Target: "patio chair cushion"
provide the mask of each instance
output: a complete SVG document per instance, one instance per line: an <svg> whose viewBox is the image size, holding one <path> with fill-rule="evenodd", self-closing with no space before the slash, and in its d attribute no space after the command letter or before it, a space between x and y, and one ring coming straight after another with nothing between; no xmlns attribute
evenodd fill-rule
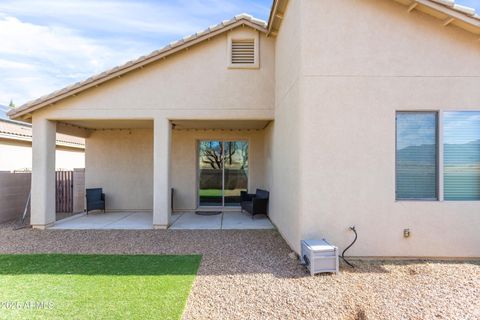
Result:
<svg viewBox="0 0 480 320"><path fill-rule="evenodd" d="M255 198L258 199L269 199L269 192L265 190L259 189L256 190Z"/></svg>
<svg viewBox="0 0 480 320"><path fill-rule="evenodd" d="M87 211L87 213L92 210L101 210L105 211L105 195L102 188L88 188L90 189L86 189Z"/></svg>
<svg viewBox="0 0 480 320"><path fill-rule="evenodd" d="M268 206L269 192L261 189L257 189L255 194L249 194L246 192L241 192L241 206L242 210L249 212L253 216L257 214L268 214Z"/></svg>

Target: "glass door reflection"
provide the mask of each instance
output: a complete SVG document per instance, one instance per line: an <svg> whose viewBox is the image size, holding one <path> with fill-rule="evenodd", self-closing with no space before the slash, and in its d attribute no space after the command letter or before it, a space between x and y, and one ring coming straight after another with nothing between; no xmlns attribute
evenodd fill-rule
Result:
<svg viewBox="0 0 480 320"><path fill-rule="evenodd" d="M240 206L240 191L246 191L248 186L248 143L245 141L224 141L224 188L223 192L224 196L224 206Z"/></svg>
<svg viewBox="0 0 480 320"><path fill-rule="evenodd" d="M200 141L199 144L199 206L223 206L223 143L220 141Z"/></svg>
<svg viewBox="0 0 480 320"><path fill-rule="evenodd" d="M240 191L247 191L248 183L248 142L239 140L235 141L203 140L199 142L199 207L219 207L226 206L231 207L240 205Z"/></svg>

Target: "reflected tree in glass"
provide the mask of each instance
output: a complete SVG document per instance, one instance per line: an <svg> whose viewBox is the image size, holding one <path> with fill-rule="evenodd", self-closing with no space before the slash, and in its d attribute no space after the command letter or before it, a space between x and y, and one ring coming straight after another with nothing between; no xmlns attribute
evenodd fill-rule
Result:
<svg viewBox="0 0 480 320"><path fill-rule="evenodd" d="M224 174L224 206L238 206L240 203L240 191L246 191L248 187L248 143L245 141L229 141L225 143L225 151Z"/></svg>
<svg viewBox="0 0 480 320"><path fill-rule="evenodd" d="M199 141L199 201L200 206L222 206L223 198L223 143L219 141Z"/></svg>

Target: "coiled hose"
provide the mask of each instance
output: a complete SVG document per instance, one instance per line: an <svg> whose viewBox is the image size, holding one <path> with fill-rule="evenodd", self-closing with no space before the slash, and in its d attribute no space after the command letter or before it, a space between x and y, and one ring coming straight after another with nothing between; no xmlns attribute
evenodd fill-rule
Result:
<svg viewBox="0 0 480 320"><path fill-rule="evenodd" d="M355 268L353 264L352 264L348 261L345 259L344 255L347 250L350 249L357 240L358 236L356 231L355 226L351 226L353 227L348 228L353 231L355 235L355 237L352 243L344 249L341 255L342 260L348 265L353 268Z"/></svg>

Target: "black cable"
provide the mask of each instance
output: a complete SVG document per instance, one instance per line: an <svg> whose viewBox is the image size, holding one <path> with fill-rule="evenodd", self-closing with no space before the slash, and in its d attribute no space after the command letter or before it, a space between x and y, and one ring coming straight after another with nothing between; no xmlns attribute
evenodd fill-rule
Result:
<svg viewBox="0 0 480 320"><path fill-rule="evenodd" d="M352 243L344 249L341 255L342 260L348 265L353 268L355 268L353 264L346 260L344 256L345 252L351 247L353 246L353 245L357 240L358 235L357 234L355 227L356 226L353 226L349 228L354 232L355 236L355 237Z"/></svg>

